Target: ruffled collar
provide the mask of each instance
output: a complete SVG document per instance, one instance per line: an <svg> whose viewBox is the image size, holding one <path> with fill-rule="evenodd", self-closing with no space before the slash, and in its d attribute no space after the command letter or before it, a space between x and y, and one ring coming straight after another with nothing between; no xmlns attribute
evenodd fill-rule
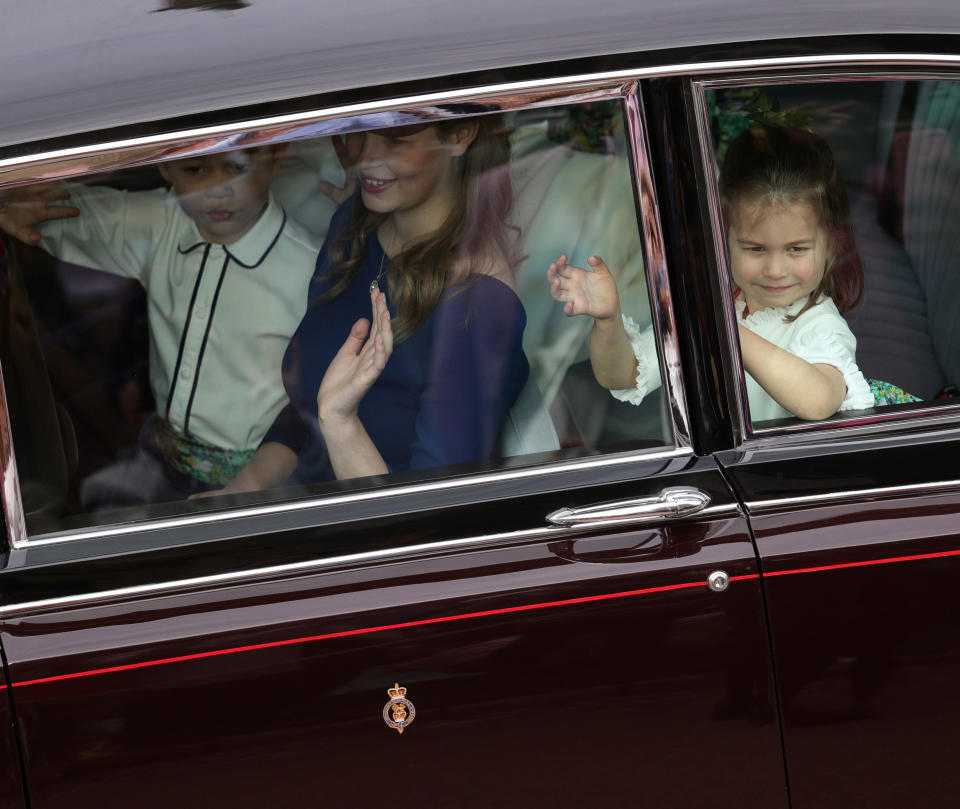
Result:
<svg viewBox="0 0 960 809"><path fill-rule="evenodd" d="M807 303L808 298L804 297L785 307L768 307L760 311L752 313L744 317L746 302L742 296L738 296L734 302L738 321L749 326L759 326L776 322L784 322L784 318L797 315ZM823 301L823 295L818 302Z"/></svg>

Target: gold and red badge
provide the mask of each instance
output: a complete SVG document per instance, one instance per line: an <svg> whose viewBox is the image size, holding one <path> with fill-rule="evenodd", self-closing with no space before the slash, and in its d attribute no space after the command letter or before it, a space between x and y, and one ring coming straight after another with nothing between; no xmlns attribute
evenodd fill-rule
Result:
<svg viewBox="0 0 960 809"><path fill-rule="evenodd" d="M389 700L383 707L382 716L385 723L401 734L415 720L416 712L413 703L406 699L407 689L395 683L394 687L388 689Z"/></svg>

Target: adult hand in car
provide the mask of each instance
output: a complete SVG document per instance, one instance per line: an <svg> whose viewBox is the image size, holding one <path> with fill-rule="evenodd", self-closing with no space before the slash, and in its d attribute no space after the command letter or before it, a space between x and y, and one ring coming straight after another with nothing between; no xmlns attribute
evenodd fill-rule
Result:
<svg viewBox="0 0 960 809"><path fill-rule="evenodd" d="M33 226L46 221L63 218L71 218L79 215L79 209L71 206L55 204L70 198L70 193L61 183L51 182L13 189L0 193L0 228L9 235L25 243L33 245L40 241L42 234Z"/></svg>

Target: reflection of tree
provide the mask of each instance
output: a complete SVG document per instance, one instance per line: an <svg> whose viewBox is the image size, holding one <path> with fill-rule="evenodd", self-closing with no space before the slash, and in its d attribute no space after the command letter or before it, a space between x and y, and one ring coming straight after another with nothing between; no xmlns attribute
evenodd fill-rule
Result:
<svg viewBox="0 0 960 809"><path fill-rule="evenodd" d="M245 0L162 0L161 5L156 11L161 11L185 9L221 11L238 10L249 6L251 4Z"/></svg>

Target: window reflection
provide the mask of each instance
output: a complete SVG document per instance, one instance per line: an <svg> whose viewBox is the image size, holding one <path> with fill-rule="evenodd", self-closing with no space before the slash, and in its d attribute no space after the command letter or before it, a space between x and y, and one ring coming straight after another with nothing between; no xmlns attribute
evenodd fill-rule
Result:
<svg viewBox="0 0 960 809"><path fill-rule="evenodd" d="M620 101L508 115L492 114L241 149L93 176L65 185L39 184L3 192L2 222L12 269L23 280L23 304L36 324L29 341L43 358L51 425L62 412L64 482L27 516L31 533L180 513L402 481L438 479L445 474L546 460L611 447L661 446L670 439L660 393L638 407L618 402L597 380L591 361L589 319L568 316L550 295L546 269L559 251L580 262L599 252L608 258L623 310L643 329L651 317ZM34 491L36 444L15 429L22 489ZM660 387L655 345L650 373Z"/></svg>

